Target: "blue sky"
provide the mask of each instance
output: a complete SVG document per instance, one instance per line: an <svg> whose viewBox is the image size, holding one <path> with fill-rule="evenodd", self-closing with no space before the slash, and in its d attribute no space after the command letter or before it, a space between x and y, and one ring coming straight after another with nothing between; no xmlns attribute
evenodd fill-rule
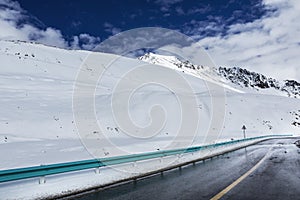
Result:
<svg viewBox="0 0 300 200"><path fill-rule="evenodd" d="M120 32L135 28L154 26L176 30L194 38L196 42L206 49L217 65L245 67L280 79L295 79L300 80L300 39L300 4L298 0L217 0L202 0L198 1L192 0L118 0L103 1L91 0L53 0L49 1L23 0L16 1L10 0L0 0L0 39L9 40L18 39L28 41L35 41L45 44L70 49L82 49L91 50L102 41Z"/></svg>
<svg viewBox="0 0 300 200"><path fill-rule="evenodd" d="M18 0L23 9L27 10L33 17L32 23L43 28L50 26L61 30L66 39L72 39L73 36L85 33L105 39L109 36L120 31L146 26L162 27L179 30L183 33L193 36L205 37L220 34L225 34L229 26L236 23L242 23L251 22L261 17L266 13L266 9L259 0L228 1L212 0L201 1L189 0L183 1L157 0L153 1L139 0L122 1L120 0L100 1L96 0L62 0L43 1L37 5L36 0ZM213 22L218 29L205 29L205 25Z"/></svg>

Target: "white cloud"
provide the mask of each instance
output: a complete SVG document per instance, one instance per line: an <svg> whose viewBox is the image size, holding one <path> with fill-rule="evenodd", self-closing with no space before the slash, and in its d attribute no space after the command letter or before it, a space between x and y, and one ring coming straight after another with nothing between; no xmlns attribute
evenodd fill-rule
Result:
<svg viewBox="0 0 300 200"><path fill-rule="evenodd" d="M176 7L175 10L178 15L184 15L185 13L183 9L181 8L183 7Z"/></svg>
<svg viewBox="0 0 300 200"><path fill-rule="evenodd" d="M105 31L113 35L117 34L121 32L121 29L116 27L110 23L106 22L103 24L103 25L105 29Z"/></svg>
<svg viewBox="0 0 300 200"><path fill-rule="evenodd" d="M73 38L73 42L71 42L71 47L74 49L78 49L76 48L81 47L83 49L91 50L98 46L100 42L100 38L99 37L95 37L91 36L88 34L81 34L78 36L74 36ZM83 44L80 44L81 43Z"/></svg>
<svg viewBox="0 0 300 200"><path fill-rule="evenodd" d="M18 2L13 1L9 0L0 0L0 40L14 40L35 41L43 44L60 47L61 48L86 49L90 50L94 48L100 42L100 38L91 36L87 34L82 34L73 37L73 40L70 45L69 42L65 40L60 30L50 27L43 29L39 28L25 20L29 18L27 17L26 11L21 8ZM25 22L20 23L24 20Z"/></svg>
<svg viewBox="0 0 300 200"><path fill-rule="evenodd" d="M184 0L157 0L155 1L154 2L154 3L160 6L160 10L163 12L167 12L169 11L171 6L180 2Z"/></svg>
<svg viewBox="0 0 300 200"><path fill-rule="evenodd" d="M204 14L211 10L211 7L208 5L206 5L202 7L189 9L187 12L188 15L200 13L200 14Z"/></svg>
<svg viewBox="0 0 300 200"><path fill-rule="evenodd" d="M17 10L21 10L20 4L18 2L9 0L0 0L0 5L3 6L9 6L9 7L14 9Z"/></svg>
<svg viewBox="0 0 300 200"><path fill-rule="evenodd" d="M0 39L11 40L16 40L14 39L29 41L34 40L43 44L52 45L64 48L67 46L67 42L64 40L62 35L60 31L56 29L50 27L44 30L42 30L30 24L19 24L21 19L26 19L26 15L17 2L6 0L1 0L0 5L3 7L0 11Z"/></svg>
<svg viewBox="0 0 300 200"><path fill-rule="evenodd" d="M234 66L238 66L245 67L251 70L260 72L273 77L281 79L293 79L300 80L300 37L300 1L296 0L263 0L264 6L277 10L275 12L269 13L260 19L244 24L235 24L230 26L226 36L219 36L203 38L197 43L204 47L207 47L209 53L217 65Z"/></svg>

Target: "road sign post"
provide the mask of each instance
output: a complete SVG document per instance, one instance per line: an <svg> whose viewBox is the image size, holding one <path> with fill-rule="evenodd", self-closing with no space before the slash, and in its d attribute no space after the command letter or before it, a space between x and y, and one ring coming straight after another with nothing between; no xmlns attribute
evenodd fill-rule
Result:
<svg viewBox="0 0 300 200"><path fill-rule="evenodd" d="M244 124L242 128L243 131L244 139L246 138L246 132L245 134L246 128L246 126Z"/></svg>

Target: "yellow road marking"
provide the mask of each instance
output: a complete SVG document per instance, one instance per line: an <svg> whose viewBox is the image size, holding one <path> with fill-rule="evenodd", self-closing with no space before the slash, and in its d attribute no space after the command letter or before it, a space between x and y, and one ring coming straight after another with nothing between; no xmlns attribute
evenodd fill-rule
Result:
<svg viewBox="0 0 300 200"><path fill-rule="evenodd" d="M267 157L267 156L270 151L269 149L269 152L254 166L248 171L231 184L216 195L210 199L213 200L218 200L237 185L247 177L259 167L259 165L261 165Z"/></svg>

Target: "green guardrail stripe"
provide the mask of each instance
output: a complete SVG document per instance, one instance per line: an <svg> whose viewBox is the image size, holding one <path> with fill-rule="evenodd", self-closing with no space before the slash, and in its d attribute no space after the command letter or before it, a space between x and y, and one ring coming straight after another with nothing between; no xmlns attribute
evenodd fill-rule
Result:
<svg viewBox="0 0 300 200"><path fill-rule="evenodd" d="M268 135L264 136L260 136L251 138L242 139L219 143L206 145L172 150L166 150L154 152L145 153L128 155L105 158L76 161L73 162L61 163L29 167L4 170L0 170L0 183L5 182L24 179L56 174L70 172L107 166L127 163L151 159L173 155L194 152L209 148L215 148L221 146L228 145L241 142L269 137L282 137L293 136L291 135Z"/></svg>

